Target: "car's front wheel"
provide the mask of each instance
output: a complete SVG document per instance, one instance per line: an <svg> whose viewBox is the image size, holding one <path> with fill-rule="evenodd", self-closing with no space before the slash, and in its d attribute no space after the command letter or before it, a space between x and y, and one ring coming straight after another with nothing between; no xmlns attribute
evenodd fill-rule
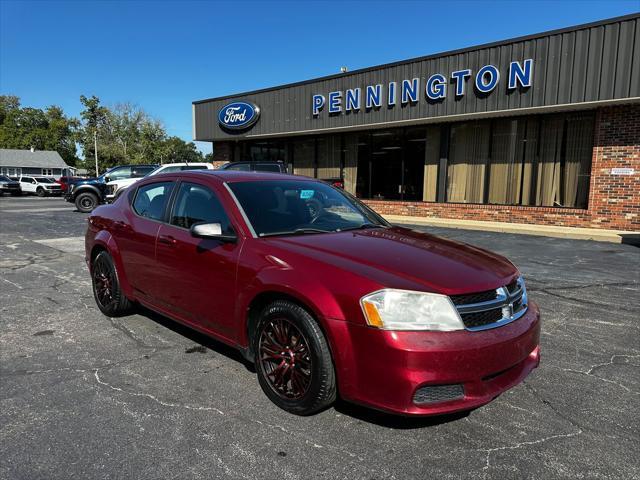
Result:
<svg viewBox="0 0 640 480"><path fill-rule="evenodd" d="M123 293L121 289L116 268L112 258L108 252L102 250L95 258L92 264L92 280L94 297L97 305L101 312L106 315L112 317L125 315L131 312L133 306L131 302Z"/></svg>
<svg viewBox="0 0 640 480"><path fill-rule="evenodd" d="M96 195L90 192L86 192L76 195L75 203L77 210L83 213L88 213L94 210L98 204L98 199Z"/></svg>
<svg viewBox="0 0 640 480"><path fill-rule="evenodd" d="M256 370L261 388L273 403L284 410L297 415L310 415L329 406L335 401L337 393L334 368L329 348L325 337L317 322L303 307L286 300L278 300L267 306L261 313L256 332L253 339Z"/></svg>
<svg viewBox="0 0 640 480"><path fill-rule="evenodd" d="M38 187L36 191L37 196L42 197L46 196L46 192L43 187Z"/></svg>

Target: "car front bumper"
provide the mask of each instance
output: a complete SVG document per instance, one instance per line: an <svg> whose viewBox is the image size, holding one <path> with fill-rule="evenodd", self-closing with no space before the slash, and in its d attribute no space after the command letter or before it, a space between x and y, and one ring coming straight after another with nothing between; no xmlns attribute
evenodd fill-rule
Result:
<svg viewBox="0 0 640 480"><path fill-rule="evenodd" d="M523 317L507 325L489 330L474 332L464 330L449 332L387 331L336 320L329 320L329 327L341 396L348 400L378 409L406 415L436 415L472 409L487 403L522 381L539 363L540 314L537 306L532 301ZM439 400L419 404L415 398L417 390L435 393ZM449 397L438 392L450 392Z"/></svg>

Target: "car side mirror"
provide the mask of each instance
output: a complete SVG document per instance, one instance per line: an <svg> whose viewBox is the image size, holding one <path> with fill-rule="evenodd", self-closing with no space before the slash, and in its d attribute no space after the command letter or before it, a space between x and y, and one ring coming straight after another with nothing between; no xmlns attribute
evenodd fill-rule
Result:
<svg viewBox="0 0 640 480"><path fill-rule="evenodd" d="M190 232L193 237L200 238L216 239L225 242L234 243L237 239L236 233L223 234L221 224L219 223L200 223L191 226Z"/></svg>
<svg viewBox="0 0 640 480"><path fill-rule="evenodd" d="M104 178L104 183L107 183L112 180L111 179L108 175L105 175Z"/></svg>

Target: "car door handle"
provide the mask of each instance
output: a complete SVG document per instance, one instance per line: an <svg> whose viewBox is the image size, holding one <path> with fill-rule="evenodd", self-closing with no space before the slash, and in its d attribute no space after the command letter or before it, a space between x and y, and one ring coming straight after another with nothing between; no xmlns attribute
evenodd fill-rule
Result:
<svg viewBox="0 0 640 480"><path fill-rule="evenodd" d="M166 245L173 246L177 243L177 240L173 237L169 235L160 235L158 238L158 242Z"/></svg>

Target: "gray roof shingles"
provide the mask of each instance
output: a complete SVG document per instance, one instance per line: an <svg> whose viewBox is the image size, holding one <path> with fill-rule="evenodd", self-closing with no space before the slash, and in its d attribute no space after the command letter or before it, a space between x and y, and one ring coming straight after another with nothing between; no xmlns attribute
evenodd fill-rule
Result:
<svg viewBox="0 0 640 480"><path fill-rule="evenodd" d="M56 151L37 151L31 152L30 150L0 149L0 166L11 167L25 167L48 168L68 168L68 166Z"/></svg>

